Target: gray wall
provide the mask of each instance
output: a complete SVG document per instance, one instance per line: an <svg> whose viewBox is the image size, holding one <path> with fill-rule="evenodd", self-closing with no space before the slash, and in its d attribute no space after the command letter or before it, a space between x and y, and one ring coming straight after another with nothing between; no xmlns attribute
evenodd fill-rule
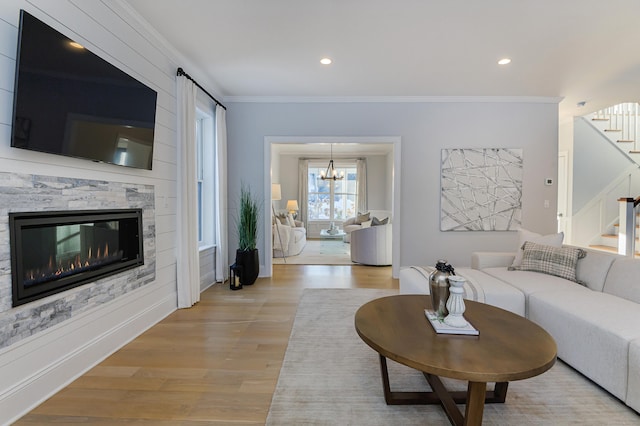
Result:
<svg viewBox="0 0 640 426"><path fill-rule="evenodd" d="M501 99L490 102L376 103L275 103L227 102L230 212L235 213L234 197L239 193L241 179L247 182L260 197L264 197L264 137L269 136L399 136L401 140L401 168L393 172L401 175L401 191L397 195L401 200L401 217L394 216L394 223L402 222L400 238L400 266L433 264L439 258L446 258L455 266L470 265L470 252L480 250L514 250L517 240L515 232L445 232L439 231L440 193L440 154L442 148L498 147L523 148L524 154L522 226L535 232L551 233L556 231L557 187L544 185L544 178L557 176L558 129L558 106L551 100L508 101ZM238 244L230 232L230 259ZM264 229L260 228L259 245L264 251ZM549 208L544 208L544 200L549 200Z"/></svg>
<svg viewBox="0 0 640 426"><path fill-rule="evenodd" d="M588 123L585 118L577 117L574 122L573 171L573 196L572 213L575 214L604 189L614 180L620 176L621 172L634 162L612 145L604 135Z"/></svg>
<svg viewBox="0 0 640 426"><path fill-rule="evenodd" d="M367 186L368 208L371 210L392 210L392 206L390 188L393 167L393 163L388 163L387 159L393 155L388 156L378 155L367 156Z"/></svg>

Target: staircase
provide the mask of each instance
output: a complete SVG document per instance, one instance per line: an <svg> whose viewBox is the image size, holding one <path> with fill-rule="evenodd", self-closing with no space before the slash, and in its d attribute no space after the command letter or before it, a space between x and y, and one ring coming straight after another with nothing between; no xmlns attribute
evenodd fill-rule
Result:
<svg viewBox="0 0 640 426"><path fill-rule="evenodd" d="M611 233L605 233L601 235L601 239L600 244L595 244L589 246L595 249L605 251L618 253L618 233L619 223L613 224L613 229ZM636 251L636 256L640 258L640 236L640 225L637 224L640 223L640 214L637 214L636 217Z"/></svg>
<svg viewBox="0 0 640 426"><path fill-rule="evenodd" d="M620 243L620 233L625 231L620 229L620 222L613 224L613 231L610 233L605 233L601 235L600 244L595 244L589 246L595 249L623 254L625 254L624 242ZM632 229L631 233L635 239L635 243L633 246L635 250L634 257L640 257L640 213L636 207L640 202L640 197L635 200L632 206L630 206L631 211L628 215L634 216L636 217L624 218L623 223L633 219L633 226L629 227ZM626 200L627 199L622 199L619 201Z"/></svg>
<svg viewBox="0 0 640 426"><path fill-rule="evenodd" d="M628 157L637 164L640 165L640 145L638 135L638 131L640 107L638 103L621 103L598 111L590 115L591 124L602 132L606 136L608 140Z"/></svg>
<svg viewBox="0 0 640 426"><path fill-rule="evenodd" d="M600 131L605 138L636 165L640 168L640 146L638 134L639 116L640 108L638 103L623 103L603 109L585 117L590 120L593 127ZM635 250L635 255L640 256L640 214L637 208L640 199L622 198L618 200L621 206L619 219L624 225L625 229L620 230L620 223L613 224L606 232L601 235L599 244L594 244L589 246L597 249L622 253L626 253ZM620 240L621 230L623 235L627 233L632 234L631 238L635 239L635 245L626 239ZM625 200L631 201L631 204L624 204ZM632 191L631 184L629 184L629 191ZM634 254L628 253L629 257Z"/></svg>

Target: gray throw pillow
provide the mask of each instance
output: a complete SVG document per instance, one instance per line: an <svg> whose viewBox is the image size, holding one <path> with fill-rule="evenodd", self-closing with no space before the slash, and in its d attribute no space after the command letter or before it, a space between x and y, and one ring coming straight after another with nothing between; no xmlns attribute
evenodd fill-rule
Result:
<svg viewBox="0 0 640 426"><path fill-rule="evenodd" d="M523 229L519 229L518 232L519 242L517 246L516 254L511 267L515 268L521 265L523 253L522 247L525 242L529 241L540 244L557 247L562 247L564 233L562 232L554 234L544 235L539 234Z"/></svg>
<svg viewBox="0 0 640 426"><path fill-rule="evenodd" d="M372 226L386 225L387 224L389 219L388 217L382 220L380 220L376 217L373 217L371 225Z"/></svg>
<svg viewBox="0 0 640 426"><path fill-rule="evenodd" d="M523 256L521 265L517 267L512 267L509 269L538 272L556 276L579 283L576 277L576 270L578 260L585 257L587 253L583 249L572 247L556 247L534 243L527 240L522 246Z"/></svg>

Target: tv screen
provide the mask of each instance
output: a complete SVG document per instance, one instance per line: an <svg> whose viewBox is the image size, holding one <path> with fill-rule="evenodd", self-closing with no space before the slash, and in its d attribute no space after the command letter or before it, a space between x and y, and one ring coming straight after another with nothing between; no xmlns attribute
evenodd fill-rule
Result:
<svg viewBox="0 0 640 426"><path fill-rule="evenodd" d="M26 12L21 10L14 97L12 146L32 150L151 170L152 164L157 92L153 90Z"/></svg>

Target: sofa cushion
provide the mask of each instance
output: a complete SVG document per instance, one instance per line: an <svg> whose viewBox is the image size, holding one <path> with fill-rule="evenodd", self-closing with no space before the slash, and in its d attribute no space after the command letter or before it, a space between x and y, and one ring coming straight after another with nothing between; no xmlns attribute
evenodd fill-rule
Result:
<svg viewBox="0 0 640 426"><path fill-rule="evenodd" d="M577 281L576 274L576 269L578 260L586 256L586 252L580 248L568 247L556 247L534 243L527 240L523 245L523 258L520 266L514 267L512 265L511 269L540 272L546 274L557 276L572 281Z"/></svg>
<svg viewBox="0 0 640 426"><path fill-rule="evenodd" d="M640 412L640 338L632 341L629 348L629 369L627 391L627 395L625 401L625 403L636 411Z"/></svg>
<svg viewBox="0 0 640 426"><path fill-rule="evenodd" d="M579 260L576 269L576 276L578 281L592 290L601 292L603 289L607 275L612 264L616 258L622 258L624 257L613 253L604 252L599 250L583 249L588 253L585 257Z"/></svg>
<svg viewBox="0 0 640 426"><path fill-rule="evenodd" d="M471 268L481 270L486 268L501 267L506 267L511 266L515 257L515 252L472 252Z"/></svg>
<svg viewBox="0 0 640 426"><path fill-rule="evenodd" d="M625 401L627 389L629 343L634 339L640 337L640 311L637 304L608 294L591 291L585 288L583 292L560 290L534 293L529 296L529 319L537 323L550 333L558 345L558 356L588 377L595 381L615 396Z"/></svg>
<svg viewBox="0 0 640 426"><path fill-rule="evenodd" d="M606 293L623 298L636 303L640 303L640 260L625 257L625 258L616 259L609 270L603 290Z"/></svg>
<svg viewBox="0 0 640 426"><path fill-rule="evenodd" d="M499 267L495 268L486 268L481 271L503 281L521 291L525 296L525 316L529 319L529 296L535 293L540 292L564 290L579 292L591 292L587 288L574 282L558 277L530 271L509 270L504 267Z"/></svg>
<svg viewBox="0 0 640 426"><path fill-rule="evenodd" d="M457 268L456 273L473 282L480 286L484 294L484 302L491 305L504 309L517 314L521 316L525 316L525 297L523 292L481 271L467 268Z"/></svg>
<svg viewBox="0 0 640 426"><path fill-rule="evenodd" d="M548 245L561 248L564 236L564 233L560 232L555 234L543 235L532 232L525 229L521 229L517 231L519 240L514 260L511 266L514 267L520 266L523 256L523 244L528 241L540 244Z"/></svg>
<svg viewBox="0 0 640 426"><path fill-rule="evenodd" d="M520 290L527 296L540 291L561 290L590 291L589 289L574 282L558 277L531 271L509 270L506 267L485 268L482 271L511 285Z"/></svg>

